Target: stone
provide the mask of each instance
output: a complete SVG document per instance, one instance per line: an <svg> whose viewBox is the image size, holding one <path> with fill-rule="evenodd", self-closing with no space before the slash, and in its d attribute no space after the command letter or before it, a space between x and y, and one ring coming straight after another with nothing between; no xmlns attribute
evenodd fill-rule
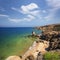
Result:
<svg viewBox="0 0 60 60"><path fill-rule="evenodd" d="M37 59L35 60L43 60L43 56L40 51L37 56Z"/></svg>
<svg viewBox="0 0 60 60"><path fill-rule="evenodd" d="M27 57L25 60L34 60L34 56L32 55L28 56Z"/></svg>
<svg viewBox="0 0 60 60"><path fill-rule="evenodd" d="M6 58L6 60L21 60L19 56L8 56L10 57Z"/></svg>

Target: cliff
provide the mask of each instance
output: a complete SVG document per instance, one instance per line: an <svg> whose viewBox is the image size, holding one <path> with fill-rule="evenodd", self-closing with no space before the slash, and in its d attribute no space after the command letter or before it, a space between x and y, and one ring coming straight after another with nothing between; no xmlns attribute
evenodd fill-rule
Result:
<svg viewBox="0 0 60 60"><path fill-rule="evenodd" d="M45 32L57 31L60 31L60 24L51 24L53 25L49 25L37 27L36 28Z"/></svg>
<svg viewBox="0 0 60 60"><path fill-rule="evenodd" d="M54 25L49 25L38 27L36 28L42 30L42 34L39 38L42 40L50 41L49 42L49 50L60 49L60 24L52 24Z"/></svg>

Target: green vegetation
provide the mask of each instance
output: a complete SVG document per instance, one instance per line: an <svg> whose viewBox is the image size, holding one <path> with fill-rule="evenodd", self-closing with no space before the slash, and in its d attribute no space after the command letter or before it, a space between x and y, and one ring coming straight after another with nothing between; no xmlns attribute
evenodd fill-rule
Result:
<svg viewBox="0 0 60 60"><path fill-rule="evenodd" d="M1 50L0 48L0 60L5 60L8 56L15 55L19 55L19 56L24 54L32 44L35 39L36 38L28 37L24 36L24 37L17 36L17 37L8 38L5 40L9 42L4 42L2 46L0 46Z"/></svg>
<svg viewBox="0 0 60 60"><path fill-rule="evenodd" d="M44 60L60 60L60 52L47 52L44 56Z"/></svg>

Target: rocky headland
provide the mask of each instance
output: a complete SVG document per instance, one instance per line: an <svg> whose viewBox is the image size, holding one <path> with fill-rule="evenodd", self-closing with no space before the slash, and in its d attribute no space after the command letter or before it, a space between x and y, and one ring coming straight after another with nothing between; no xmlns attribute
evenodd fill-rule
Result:
<svg viewBox="0 0 60 60"><path fill-rule="evenodd" d="M40 35L36 34L34 33L36 32L32 32L32 36L31 34L32 38L33 36L38 38L39 39L33 42L35 43L33 43L31 47L30 45L30 47L25 53L23 56L12 56L11 58L11 56L6 59L7 60L43 60L43 55L48 51L50 51L55 50L53 51L57 50L55 51L60 51L60 24L55 24L51 25L47 25L45 26L35 27L37 28L35 29L42 30L42 33Z"/></svg>
<svg viewBox="0 0 60 60"><path fill-rule="evenodd" d="M54 25L49 25L38 27L36 28L42 30L42 34L39 38L43 40L49 41L49 50L51 50L60 49L60 24L52 24Z"/></svg>

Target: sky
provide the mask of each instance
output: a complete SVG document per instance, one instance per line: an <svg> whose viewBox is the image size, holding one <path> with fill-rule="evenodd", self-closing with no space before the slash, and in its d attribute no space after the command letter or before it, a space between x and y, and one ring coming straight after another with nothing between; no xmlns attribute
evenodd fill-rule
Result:
<svg viewBox="0 0 60 60"><path fill-rule="evenodd" d="M60 0L0 0L0 27L30 27L39 26L51 24L55 24L60 23Z"/></svg>

